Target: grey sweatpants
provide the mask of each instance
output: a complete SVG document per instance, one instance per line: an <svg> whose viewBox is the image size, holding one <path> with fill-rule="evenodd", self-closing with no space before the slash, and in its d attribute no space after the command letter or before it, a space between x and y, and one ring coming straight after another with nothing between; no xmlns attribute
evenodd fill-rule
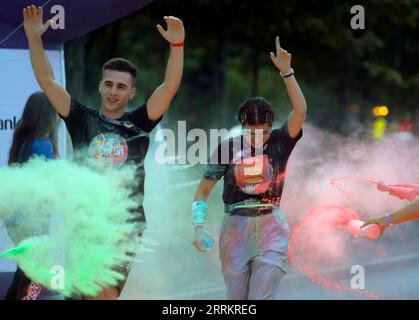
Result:
<svg viewBox="0 0 419 320"><path fill-rule="evenodd" d="M275 207L272 213L254 217L243 216L226 214L222 226L220 236L220 258L227 291L227 299L238 300L248 300L275 299L279 289L279 284L286 271L286 267L288 260L288 247L290 231L287 221L279 209Z"/></svg>

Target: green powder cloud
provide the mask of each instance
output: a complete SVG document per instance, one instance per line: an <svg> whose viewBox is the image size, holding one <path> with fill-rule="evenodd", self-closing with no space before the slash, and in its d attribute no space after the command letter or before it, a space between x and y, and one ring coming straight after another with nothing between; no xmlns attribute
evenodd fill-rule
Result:
<svg viewBox="0 0 419 320"><path fill-rule="evenodd" d="M5 218L8 233L17 246L2 253L0 257L15 259L22 270L32 279L67 296L74 294L96 295L104 287L116 284L119 279L124 279L123 275L113 269L132 260L130 253L140 250L138 237L134 236L136 229L143 227L128 221L134 217L130 211L138 206L142 199L130 197L130 187L135 181L135 168L127 166L118 170L109 168L96 169L86 165L79 165L64 160L46 161L38 158L32 160L21 166L12 166L0 170L0 218ZM58 288L53 284L57 282L57 264L64 272L64 285Z"/></svg>

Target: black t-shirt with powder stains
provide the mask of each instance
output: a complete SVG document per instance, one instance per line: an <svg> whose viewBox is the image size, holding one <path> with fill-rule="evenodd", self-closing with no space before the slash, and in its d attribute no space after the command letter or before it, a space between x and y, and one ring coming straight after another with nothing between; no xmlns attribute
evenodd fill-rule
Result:
<svg viewBox="0 0 419 320"><path fill-rule="evenodd" d="M70 111L68 117L62 117L67 127L75 152L80 151L84 155L104 161L108 164L118 167L131 163L135 164L137 168L136 184L133 191L133 195L137 197L142 197L144 193L144 183L145 177L144 162L150 142L148 135L161 120L161 117L155 121L149 119L145 104L131 112L125 112L121 118L117 119L116 123L111 119L107 119L97 111L85 106L73 99L71 99ZM136 211L139 221L145 221L145 218L142 205Z"/></svg>
<svg viewBox="0 0 419 320"><path fill-rule="evenodd" d="M256 150L246 143L242 135L223 141L214 152L205 168L203 177L212 180L218 180L224 177L223 200L225 204L232 204L248 200L254 200L279 206L282 193L285 175L285 170L288 159L297 142L302 136L302 129L294 139L289 136L287 122L285 122L280 129L273 130L269 139L260 150Z"/></svg>

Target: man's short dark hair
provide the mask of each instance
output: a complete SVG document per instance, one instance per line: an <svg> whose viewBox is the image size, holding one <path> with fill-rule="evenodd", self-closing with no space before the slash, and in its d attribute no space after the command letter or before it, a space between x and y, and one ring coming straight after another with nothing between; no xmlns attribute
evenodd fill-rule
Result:
<svg viewBox="0 0 419 320"><path fill-rule="evenodd" d="M135 86L137 73L137 69L133 63L126 59L120 58L112 58L103 65L103 72L106 70L111 70L129 73L132 77L132 85Z"/></svg>

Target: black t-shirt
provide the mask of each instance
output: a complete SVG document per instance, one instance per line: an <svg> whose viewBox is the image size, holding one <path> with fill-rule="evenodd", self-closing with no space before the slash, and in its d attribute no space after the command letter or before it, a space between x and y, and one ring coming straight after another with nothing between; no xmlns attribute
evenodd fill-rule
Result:
<svg viewBox="0 0 419 320"><path fill-rule="evenodd" d="M70 111L68 116L62 118L66 124L75 151L81 151L83 155L103 160L113 166L118 167L130 163L135 164L137 168L136 184L133 191L133 196L140 197L144 194L144 183L145 177L144 162L149 145L149 139L148 135L159 122L161 121L162 117L154 121L149 119L145 104L131 112L125 112L121 118L115 120L106 118L97 111L89 108L81 104L75 100L71 99ZM142 205L137 210L141 221L145 221Z"/></svg>
<svg viewBox="0 0 419 320"><path fill-rule="evenodd" d="M285 175L285 170L288 159L297 142L302 136L302 129L294 139L289 136L287 122L285 122L281 128L273 130L269 139L264 145L262 149L256 150L246 143L242 136L227 139L221 143L212 155L204 171L204 178L212 180L218 180L224 177L223 200L225 204L232 204L248 200L252 200L263 203L269 203L279 206L282 193Z"/></svg>

